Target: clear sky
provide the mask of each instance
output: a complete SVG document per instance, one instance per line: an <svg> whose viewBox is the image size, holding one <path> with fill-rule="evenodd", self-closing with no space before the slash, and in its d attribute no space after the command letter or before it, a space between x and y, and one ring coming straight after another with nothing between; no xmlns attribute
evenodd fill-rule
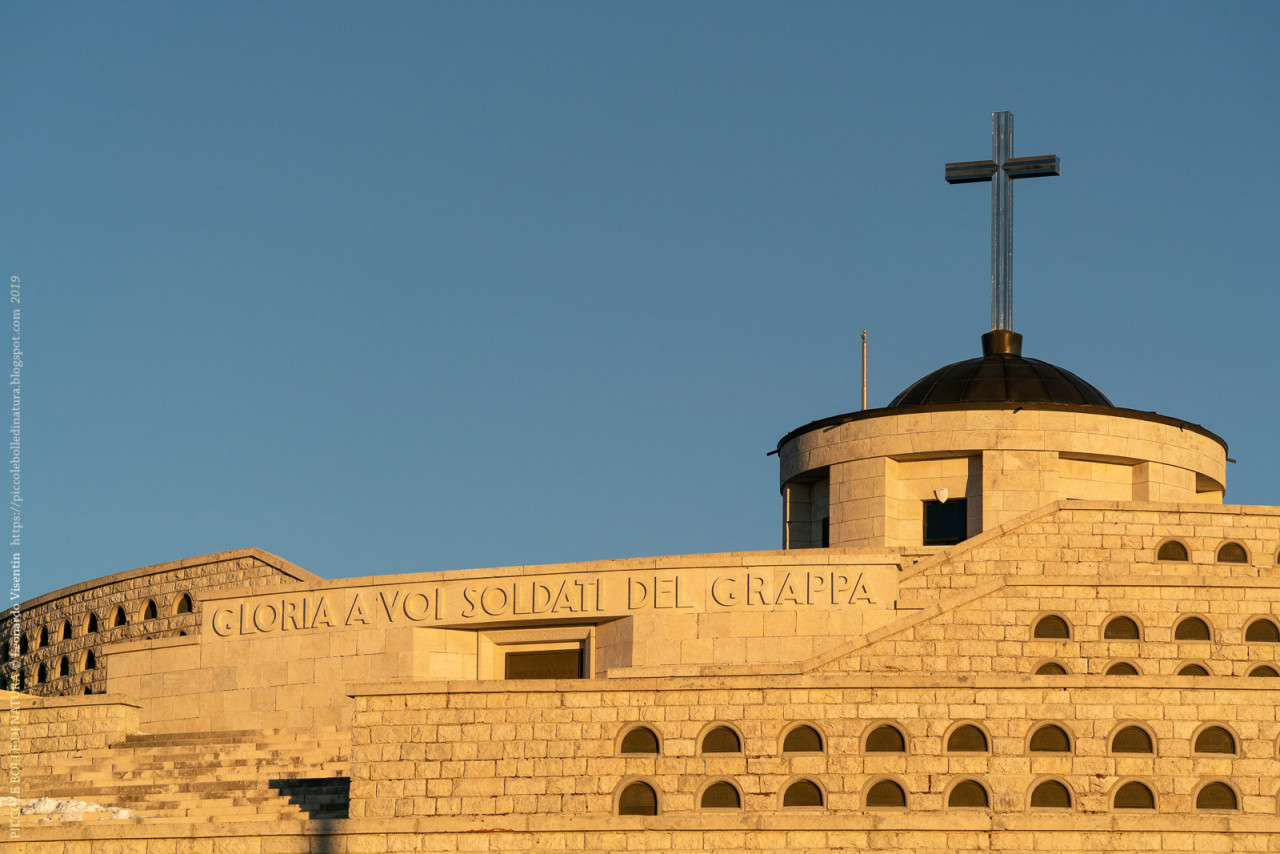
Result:
<svg viewBox="0 0 1280 854"><path fill-rule="evenodd" d="M1064 175L1017 184L1014 323L1030 356L1062 365L1095 384L1119 406L1170 414L1208 427L1230 443L1228 503L1280 504L1278 341L1280 250L1280 3L228 2L7 2L0 10L0 273L23 279L24 597L127 568L256 545L327 577L780 547L781 512L773 447L793 427L858 408L858 332L869 329L872 407L939 365L976 355L989 318L989 189L944 183L944 162L989 158L991 111L1016 114L1016 154L1059 154Z"/></svg>

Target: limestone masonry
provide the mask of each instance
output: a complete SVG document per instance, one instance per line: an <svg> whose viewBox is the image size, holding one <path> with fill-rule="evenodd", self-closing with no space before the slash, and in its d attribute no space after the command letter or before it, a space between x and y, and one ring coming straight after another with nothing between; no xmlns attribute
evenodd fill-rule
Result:
<svg viewBox="0 0 1280 854"><path fill-rule="evenodd" d="M24 817L16 831L28 851L723 850L1274 850L1280 847L1280 572L1280 508L1222 506L1226 445L1196 425L1108 406L1025 400L888 407L813 423L780 442L785 550L324 580L255 548L103 577L26 603L4 626L20 719L20 798L73 798L131 809L146 818L47 823Z"/></svg>
<svg viewBox="0 0 1280 854"><path fill-rule="evenodd" d="M249 548L110 575L28 601L1 621L10 708L10 846L34 854L105 852L663 851L926 852L1280 851L1280 508L1223 505L1227 444L1206 429L1171 417L1121 408L1071 372L1021 355L1021 336L1000 328L983 336L983 355L934 370L885 407L810 422L779 441L782 549L324 580L269 553ZM59 798L130 810L134 817L91 810L47 820Z"/></svg>

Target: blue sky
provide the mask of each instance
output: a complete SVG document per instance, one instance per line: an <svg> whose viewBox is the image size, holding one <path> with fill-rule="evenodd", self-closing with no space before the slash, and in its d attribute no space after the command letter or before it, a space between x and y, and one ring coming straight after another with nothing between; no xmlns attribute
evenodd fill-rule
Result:
<svg viewBox="0 0 1280 854"><path fill-rule="evenodd" d="M0 9L0 262L24 283L25 598L111 572L253 544L328 577L780 546L776 459L764 456L789 429L858 407L858 332L870 329L870 402L875 407L941 364L976 355L989 318L989 191L944 183L943 163L989 157L991 111L1016 114L1016 154L1060 154L1064 175L1017 185L1014 327L1026 336L1025 354L1070 368L1122 405L1199 422L1230 442L1229 503L1280 504L1276 354L1280 252L1280 4L1272 3L71 3L25 3Z"/></svg>

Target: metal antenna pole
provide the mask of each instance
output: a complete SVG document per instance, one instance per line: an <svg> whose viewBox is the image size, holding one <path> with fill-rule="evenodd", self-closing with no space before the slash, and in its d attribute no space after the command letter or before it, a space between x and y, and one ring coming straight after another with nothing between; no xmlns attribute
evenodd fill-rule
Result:
<svg viewBox="0 0 1280 854"><path fill-rule="evenodd" d="M862 368L861 403L861 408L864 412L867 408L867 331L864 329L861 334Z"/></svg>

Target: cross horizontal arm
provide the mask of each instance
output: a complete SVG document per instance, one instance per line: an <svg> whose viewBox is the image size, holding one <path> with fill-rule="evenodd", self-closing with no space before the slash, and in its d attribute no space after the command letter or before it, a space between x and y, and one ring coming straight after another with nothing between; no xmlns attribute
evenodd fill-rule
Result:
<svg viewBox="0 0 1280 854"><path fill-rule="evenodd" d="M1055 155L1044 155L1042 156L1035 156L1011 158L1004 162L1003 168L1010 179L1044 176L1057 176L1061 175L1060 158Z"/></svg>
<svg viewBox="0 0 1280 854"><path fill-rule="evenodd" d="M992 160L948 163L945 168L945 178L948 183L957 184L990 181L998 168L997 164Z"/></svg>

